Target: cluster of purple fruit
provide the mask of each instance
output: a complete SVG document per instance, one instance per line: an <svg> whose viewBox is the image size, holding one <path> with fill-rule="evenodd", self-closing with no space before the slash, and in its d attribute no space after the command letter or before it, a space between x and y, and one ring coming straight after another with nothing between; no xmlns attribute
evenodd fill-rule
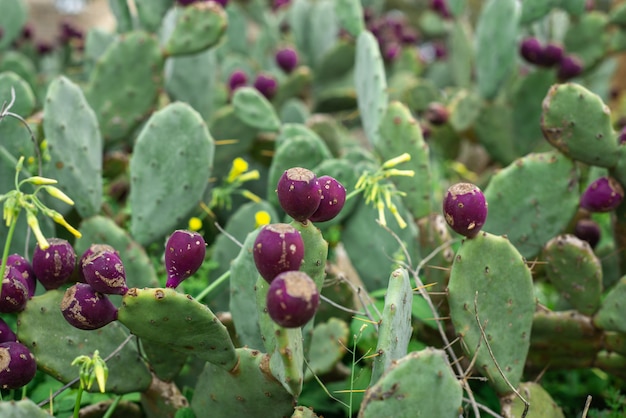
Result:
<svg viewBox="0 0 626 418"><path fill-rule="evenodd" d="M528 62L535 65L548 68L557 67L557 77L562 81L568 80L577 76L583 71L583 66L581 61L573 55L565 54L562 46L554 43L548 43L544 45L536 38L530 37L521 41L520 48L520 55Z"/></svg>
<svg viewBox="0 0 626 418"><path fill-rule="evenodd" d="M307 273L299 271L304 258L304 243L300 232L290 224L277 223L264 226L259 232L253 246L253 255L256 267L260 275L270 284L266 302L268 313L271 319L279 325L288 328L295 328L306 324L314 315L319 304L319 289ZM284 211L295 220L301 222L323 222L334 218L341 210L345 202L346 192L342 184L332 177L328 176L317 177L312 171L298 166L285 171L277 183L277 193L280 204Z"/></svg>
<svg viewBox="0 0 626 418"><path fill-rule="evenodd" d="M399 54L402 46L415 46L419 38L417 31L408 25L406 19L394 16L388 15L376 17L370 9L364 9L364 18L367 28L376 38L381 52L384 59L389 62L393 61Z"/></svg>

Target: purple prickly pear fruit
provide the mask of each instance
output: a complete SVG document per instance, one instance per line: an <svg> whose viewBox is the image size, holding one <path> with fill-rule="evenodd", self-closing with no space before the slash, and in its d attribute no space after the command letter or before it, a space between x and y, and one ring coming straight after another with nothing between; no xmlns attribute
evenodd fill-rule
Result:
<svg viewBox="0 0 626 418"><path fill-rule="evenodd" d="M563 57L563 47L554 43L547 43L543 48L540 54L539 60L541 65L545 67L552 67L558 65Z"/></svg>
<svg viewBox="0 0 626 418"><path fill-rule="evenodd" d="M447 108L443 104L436 102L431 102L428 106L425 112L424 116L427 121L434 126L439 126L443 125L448 122L449 116L449 112Z"/></svg>
<svg viewBox="0 0 626 418"><path fill-rule="evenodd" d="M599 225L594 221L590 219L580 219L576 224L573 232L576 237L588 243L593 250L598 243L601 237L601 230Z"/></svg>
<svg viewBox="0 0 626 418"><path fill-rule="evenodd" d="M457 183L449 188L444 199L443 206L443 210L445 218L449 226L456 232L468 238L476 236L484 224L488 213L488 206L484 194L476 185L469 183Z"/></svg>
<svg viewBox="0 0 626 418"><path fill-rule="evenodd" d="M259 232L253 246L253 256L256 267L262 277L269 283L273 281L277 275L285 271L298 270L302 263L304 255L304 243L299 231L289 224L281 223L265 225Z"/></svg>
<svg viewBox="0 0 626 418"><path fill-rule="evenodd" d="M107 244L91 244L83 253L80 258L78 262L78 281L86 283L85 276L84 278L83 270L82 266L86 259L93 255L94 253L102 251L117 251L113 247Z"/></svg>
<svg viewBox="0 0 626 418"><path fill-rule="evenodd" d="M577 57L569 55L563 56L558 65L557 77L561 81L566 81L577 76L582 73L583 69L583 64Z"/></svg>
<svg viewBox="0 0 626 418"><path fill-rule="evenodd" d="M277 65L286 73L291 73L297 67L298 63L298 55L296 51L292 48L285 48L278 51L275 57Z"/></svg>
<svg viewBox="0 0 626 418"><path fill-rule="evenodd" d="M117 309L104 293L98 292L88 284L84 283L76 283L67 289L61 302L61 310L63 315L67 322L78 329L87 330L94 330L103 327L117 319Z"/></svg>
<svg viewBox="0 0 626 418"><path fill-rule="evenodd" d="M537 65L541 63L542 54L544 49L540 42L537 38L532 37L523 39L520 45L520 55L529 63Z"/></svg>
<svg viewBox="0 0 626 418"><path fill-rule="evenodd" d="M618 142L620 145L626 143L626 126L625 126L621 128L618 138Z"/></svg>
<svg viewBox="0 0 626 418"><path fill-rule="evenodd" d="M68 280L74 271L76 260L76 255L74 250L69 242L63 239L55 238L50 238L48 241L50 245L46 250L42 250L38 244L35 249L32 260L32 266L37 278L42 284L46 290L50 290L58 288Z"/></svg>
<svg viewBox="0 0 626 418"><path fill-rule="evenodd" d="M333 219L343 208L346 198L346 188L338 181L330 176L321 176L318 179L322 192L322 197L318 209L309 218L310 221L317 222L323 222Z"/></svg>
<svg viewBox="0 0 626 418"><path fill-rule="evenodd" d="M431 0L431 9L437 13L442 17L445 18L449 18L451 15L449 10L447 4L446 0Z"/></svg>
<svg viewBox="0 0 626 418"><path fill-rule="evenodd" d="M400 45L396 42L391 42L384 44L382 48L383 57L386 62L391 62L395 60L398 56L399 55L401 50Z"/></svg>
<svg viewBox="0 0 626 418"><path fill-rule="evenodd" d="M91 285L94 290L106 294L113 294L124 295L128 290L124 265L117 252L111 247L107 245L101 245L95 248L90 246L91 254L81 261L80 268L87 284Z"/></svg>
<svg viewBox="0 0 626 418"><path fill-rule="evenodd" d="M231 75L229 79L228 85L231 92L235 91L237 88L245 86L248 82L246 73L240 70L235 70Z"/></svg>
<svg viewBox="0 0 626 418"><path fill-rule="evenodd" d="M285 171L279 180L277 186L277 194L280 205L285 212L295 220L301 222L305 222L318 208L321 201L322 193L320 184L315 174L306 168L294 167Z"/></svg>
<svg viewBox="0 0 626 418"><path fill-rule="evenodd" d="M580 206L585 209L591 212L608 212L618 207L622 201L624 196L624 190L620 183L611 177L600 177L589 185L580 198Z"/></svg>
<svg viewBox="0 0 626 418"><path fill-rule="evenodd" d="M278 87L277 82L272 76L263 74L259 74L256 78L253 84L255 88L269 100L274 96L276 92Z"/></svg>
<svg viewBox="0 0 626 418"><path fill-rule="evenodd" d="M306 273L299 271L288 271L280 274L273 280L269 287L266 301L268 313L271 319L279 325L286 328L296 328L302 326L312 319L318 307L320 297L319 292L314 282Z"/></svg>
<svg viewBox="0 0 626 418"><path fill-rule="evenodd" d="M20 272L22 277L27 285L28 291L28 297L31 298L34 296L36 288L36 276L34 272L31 263L22 256L18 254L10 254L7 259L7 266L12 266Z"/></svg>
<svg viewBox="0 0 626 418"><path fill-rule="evenodd" d="M9 342L13 342L17 341L17 337L16 335L6 322L1 318L0 319L0 343Z"/></svg>
<svg viewBox="0 0 626 418"><path fill-rule="evenodd" d="M26 282L22 277L20 272L15 267L7 265L2 282L0 294L0 313L10 313L19 312L24 309L29 298L28 286Z"/></svg>
<svg viewBox="0 0 626 418"><path fill-rule="evenodd" d="M29 383L35 376L37 369L37 365L34 356L26 346L18 342L4 342L0 344L0 388L5 389L17 389L22 387Z"/></svg>
<svg viewBox="0 0 626 418"><path fill-rule="evenodd" d="M186 230L175 230L168 239L165 249L165 264L167 272L167 278L166 287L171 288L176 288L181 282L195 273L203 263L206 252L206 244L204 239L199 233Z"/></svg>
<svg viewBox="0 0 626 418"><path fill-rule="evenodd" d="M219 4L224 8L228 5L229 1L230 0L212 0L215 2Z"/></svg>

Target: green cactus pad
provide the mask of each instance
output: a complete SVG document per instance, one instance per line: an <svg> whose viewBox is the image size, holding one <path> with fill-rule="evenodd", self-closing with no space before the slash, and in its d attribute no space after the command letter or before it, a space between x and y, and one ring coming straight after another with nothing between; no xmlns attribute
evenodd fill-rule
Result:
<svg viewBox="0 0 626 418"><path fill-rule="evenodd" d="M276 108L280 108L290 99L305 95L312 82L313 75L311 69L305 65L300 65L284 79L280 81L276 94L273 98L272 102Z"/></svg>
<svg viewBox="0 0 626 418"><path fill-rule="evenodd" d="M343 321L336 318L330 318L327 322L316 325L312 332L311 342L308 353L308 367L305 373L305 379L313 378L313 374L320 376L331 371L343 357L346 352L346 345L348 340L349 330L348 325Z"/></svg>
<svg viewBox="0 0 626 418"><path fill-rule="evenodd" d="M626 333L626 324L624 321L624 315L626 311L626 305L624 301L626 301L626 276L624 276L619 281L608 293L602 302L600 308L593 318L594 324L598 327L608 331L614 331Z"/></svg>
<svg viewBox="0 0 626 418"><path fill-rule="evenodd" d="M410 154L411 160L400 164L395 167L400 170L411 170L415 173L413 177L395 176L390 179L399 191L407 194L401 197L404 204L416 220L430 213L431 203L430 189L431 177L429 160L430 156L428 145L424 141L419 123L413 118L409 109L400 102L394 101L389 104L380 123L379 133L374 144L376 150L383 161L397 157L405 152Z"/></svg>
<svg viewBox="0 0 626 418"><path fill-rule="evenodd" d="M578 84L568 83L566 84L557 84L551 87L544 100L541 127L545 137L553 146L569 157L587 164L610 168L616 164L618 156L618 145L613 131L610 111L599 96Z"/></svg>
<svg viewBox="0 0 626 418"><path fill-rule="evenodd" d="M515 148L515 134L511 128L513 122L514 112L510 107L497 102L484 105L474 124L474 131L479 142L488 152L493 159L503 165L508 165L519 156Z"/></svg>
<svg viewBox="0 0 626 418"><path fill-rule="evenodd" d="M374 358L371 384L376 383L384 372L390 368L391 364L407 354L408 346L412 333L412 323L411 319L413 294L407 270L400 268L391 273L388 286L381 320L379 321L377 352L378 356Z"/></svg>
<svg viewBox="0 0 626 418"><path fill-rule="evenodd" d="M451 74L457 86L465 88L470 87L472 83L472 78L474 59L474 48L471 42L472 36L472 29L468 23L460 19L454 22L454 23L448 39L450 68Z"/></svg>
<svg viewBox="0 0 626 418"><path fill-rule="evenodd" d="M239 359L235 369L230 372L208 363L199 378L195 387L191 406L197 417L205 416L206 412L211 410L211 418L249 417L254 418L283 418L292 416L295 400L272 375L269 369L269 356L258 351L245 348L240 348L236 353Z"/></svg>
<svg viewBox="0 0 626 418"><path fill-rule="evenodd" d="M562 410L555 402L547 391L542 388L540 384L533 382L523 382L517 389L521 396L531 405L525 417L528 418L566 418ZM521 418L524 411L525 406L516 394L512 394L501 400L503 407L504 415L510 418Z"/></svg>
<svg viewBox="0 0 626 418"><path fill-rule="evenodd" d="M549 241L543 249L543 258L547 262L546 269L546 274L548 278L566 300L581 313L588 315L593 314L599 306L602 293L602 265L587 242L581 240L573 235L566 234L557 236Z"/></svg>
<svg viewBox="0 0 626 418"><path fill-rule="evenodd" d="M324 84L332 80L337 80L347 76L351 76L352 71L354 67L356 50L354 43L344 40L338 40L332 48L325 53L321 60L320 64L316 70L315 77L315 82Z"/></svg>
<svg viewBox="0 0 626 418"><path fill-rule="evenodd" d="M559 4L560 0L526 0L521 4L522 6L520 21L521 25L526 25L542 18L548 14L551 10Z"/></svg>
<svg viewBox="0 0 626 418"><path fill-rule="evenodd" d="M608 17L605 13L597 11L591 11L585 13L578 19L572 22L567 31L563 40L564 44L564 48L567 52L579 58L582 62L584 67L589 67L597 63L604 57L607 52L609 41L609 35L606 29L608 22Z"/></svg>
<svg viewBox="0 0 626 418"><path fill-rule="evenodd" d="M116 224L112 219L102 216L95 216L82 221L79 228L83 236L75 241L74 248L79 257L88 249L91 244L106 244L110 245L117 250L124 265L128 287L151 287L158 286L158 278L154 267L144 248L137 243L129 236L128 232Z"/></svg>
<svg viewBox="0 0 626 418"><path fill-rule="evenodd" d="M227 15L222 6L215 2L196 2L186 7L176 9L176 16L173 30L166 42L165 41L164 49L166 56L176 56L194 54L205 50L215 45L219 42L226 30L227 24Z"/></svg>
<svg viewBox="0 0 626 418"><path fill-rule="evenodd" d="M187 354L173 349L171 347L154 340L140 340L142 352L145 356L151 370L159 379L170 383L179 373L187 361Z"/></svg>
<svg viewBox="0 0 626 418"><path fill-rule="evenodd" d="M11 1L2 3L3 9L0 19L0 25L3 29L3 34L0 40L0 50L5 50L21 33L23 27L27 21L28 15L27 3L23 1Z"/></svg>
<svg viewBox="0 0 626 418"><path fill-rule="evenodd" d="M486 199L489 204L489 213L483 229L492 233L506 235L525 258L529 259L538 254L547 241L563 231L574 215L579 205L580 194L578 186L578 172L573 161L557 152L545 152L547 153L530 154L517 160L494 175L484 191Z"/></svg>
<svg viewBox="0 0 626 418"><path fill-rule="evenodd" d="M232 103L234 107L235 115L244 123L254 128L264 131L270 131L274 132L279 130L281 125L280 120L273 106L259 91L252 87L241 87L236 90L232 99Z"/></svg>
<svg viewBox="0 0 626 418"><path fill-rule="evenodd" d="M128 335L124 328L116 322L111 323L100 329L87 331L75 328L66 321L61 312L60 305L64 294L63 290L50 290L41 295L33 297L27 304L26 309L19 314L17 334L20 341L30 349L37 361L38 368L63 383L67 383L79 377L79 369L70 365L77 356L84 355L90 356L97 350L103 359L118 348ZM110 372L105 391L111 393L124 394L146 390L151 382L151 374L132 343L128 343L114 356L107 363ZM95 384L92 391L98 391Z"/></svg>
<svg viewBox="0 0 626 418"><path fill-rule="evenodd" d="M28 398L17 401L0 401L0 415L4 418L50 418L51 415Z"/></svg>
<svg viewBox="0 0 626 418"><path fill-rule="evenodd" d="M386 78L384 66L379 47L375 37L368 31L364 31L357 37L357 45L354 78L355 86L357 90L357 101L363 127L367 138L370 144L374 145L380 142L379 135L379 129L388 104L388 98Z"/></svg>
<svg viewBox="0 0 626 418"><path fill-rule="evenodd" d="M273 338L276 342L275 349L270 358L270 370L273 376L283 385L286 390L296 398L299 396L302 390L304 378L304 360L302 328L284 328L274 324L274 329L272 335L266 337Z"/></svg>
<svg viewBox="0 0 626 418"><path fill-rule="evenodd" d="M162 21L168 10L174 5L175 1L173 0L134 0L137 13L137 18L142 28L151 32L157 32L160 27L161 27Z"/></svg>
<svg viewBox="0 0 626 418"><path fill-rule="evenodd" d="M423 417L456 418L460 415L462 400L462 390L460 381L456 379L445 354L442 350L428 348L418 352L412 352L391 365L389 369L375 385L369 387L366 392L357 418L377 418L385 416L397 418L418 418Z"/></svg>
<svg viewBox="0 0 626 418"><path fill-rule="evenodd" d="M205 193L213 164L214 142L201 116L187 104L176 102L153 114L137 138L130 164L131 187L129 201L132 208L130 232L138 242L145 245L162 237L174 230L200 201Z"/></svg>
<svg viewBox="0 0 626 418"><path fill-rule="evenodd" d="M90 77L90 81L85 92L85 96L98 117L103 138L107 141L117 141L128 137L132 130L142 122L155 107L159 91L162 87L163 69L163 57L156 37L145 32L137 31L119 36L117 40L110 45L98 61Z"/></svg>
<svg viewBox="0 0 626 418"><path fill-rule="evenodd" d="M293 221L290 223L295 229L299 231L304 243L305 253L300 270L308 274L312 278L320 292L324 281L325 275L326 262L328 254L328 243L324 238L319 228L316 227L314 223L308 221L304 223Z"/></svg>
<svg viewBox="0 0 626 418"><path fill-rule="evenodd" d="M451 97L447 106L449 110L450 114L449 122L457 132L462 132L470 128L474 123L483 110L483 102L481 97L471 90L461 89Z"/></svg>
<svg viewBox="0 0 626 418"><path fill-rule="evenodd" d="M513 387L517 386L521 379L526 357L528 353L535 301L531 273L523 258L511 243L505 238L482 232L472 239L465 240L457 252L452 266L448 288L448 297L451 319L456 331L462 338L462 347L468 358L476 359L476 371L488 378L490 385L500 394L510 393L511 389L494 363L487 348L476 318L478 316L486 335L486 339L501 370Z"/></svg>
<svg viewBox="0 0 626 418"><path fill-rule="evenodd" d="M488 100L494 99L497 95L513 69L517 55L518 29L521 12L521 5L515 0L488 0L483 6L477 21L475 42L476 48L475 65L478 90L482 97Z"/></svg>
<svg viewBox="0 0 626 418"><path fill-rule="evenodd" d="M98 127L98 122L95 114L85 99L80 88L68 79L62 76L52 81L48 88L48 92L44 104L44 119L43 123L51 159L45 171L45 175L58 180L58 187L74 200L76 209L83 219L98 214L102 203L102 161L103 143Z"/></svg>
<svg viewBox="0 0 626 418"><path fill-rule="evenodd" d="M108 3L111 12L116 22L116 31L119 33L123 33L132 30L133 26L133 20L127 0L110 0Z"/></svg>
<svg viewBox="0 0 626 418"><path fill-rule="evenodd" d="M11 97L11 89L13 88L15 92L15 102L10 111L22 117L26 118L32 114L35 109L36 103L36 99L33 91L30 85L21 77L12 71L0 72L0 97L4 101L10 101ZM35 146L33 143L28 131L20 121L9 117L5 117L0 124L0 136L2 138L2 146L12 155L17 159L21 156L27 158L35 155Z"/></svg>
<svg viewBox="0 0 626 418"><path fill-rule="evenodd" d="M3 51L0 61L0 72L14 72L28 83L35 93L39 96L37 88L39 87L38 78L38 71L33 61L26 55L20 52L13 50ZM6 98L10 100L10 96Z"/></svg>
<svg viewBox="0 0 626 418"><path fill-rule="evenodd" d="M363 8L361 2L358 0L337 0L335 3L335 14L340 22L340 26L353 36L357 38L365 28L365 25L363 19Z"/></svg>
<svg viewBox="0 0 626 418"><path fill-rule="evenodd" d="M177 350L194 355L201 359L211 362L229 371L236 366L237 360L233 344L226 328L206 306L198 302L188 295L181 294L171 288L147 288L141 289L131 288L122 300L122 305L118 312L118 320L127 327L132 333L145 340L153 340Z"/></svg>

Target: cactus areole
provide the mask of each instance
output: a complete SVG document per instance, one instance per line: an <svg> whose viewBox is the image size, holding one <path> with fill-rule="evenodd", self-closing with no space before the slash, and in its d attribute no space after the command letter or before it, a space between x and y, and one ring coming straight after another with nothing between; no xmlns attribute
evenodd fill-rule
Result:
<svg viewBox="0 0 626 418"><path fill-rule="evenodd" d="M445 218L449 226L456 232L468 238L472 238L478 234L487 219L488 207L484 194L476 185L469 183L457 183L449 188L444 199L443 206L443 210Z"/></svg>

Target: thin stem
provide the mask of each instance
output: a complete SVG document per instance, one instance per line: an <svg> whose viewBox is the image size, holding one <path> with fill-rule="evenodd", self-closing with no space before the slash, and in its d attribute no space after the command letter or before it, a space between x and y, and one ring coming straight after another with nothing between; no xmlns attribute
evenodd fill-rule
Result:
<svg viewBox="0 0 626 418"><path fill-rule="evenodd" d="M198 301L200 301L201 300L213 291L223 283L230 278L230 270L228 270L219 277L212 283L208 286L199 294L194 298Z"/></svg>
<svg viewBox="0 0 626 418"><path fill-rule="evenodd" d="M78 392L76 398L73 416L75 418L79 418L79 415L81 400L84 389L83 389L81 385L78 389Z"/></svg>
<svg viewBox="0 0 626 418"><path fill-rule="evenodd" d="M123 395L119 395L119 396L114 399L114 400L108 408L106 412L103 416L102 418L111 418L114 412L122 398Z"/></svg>

